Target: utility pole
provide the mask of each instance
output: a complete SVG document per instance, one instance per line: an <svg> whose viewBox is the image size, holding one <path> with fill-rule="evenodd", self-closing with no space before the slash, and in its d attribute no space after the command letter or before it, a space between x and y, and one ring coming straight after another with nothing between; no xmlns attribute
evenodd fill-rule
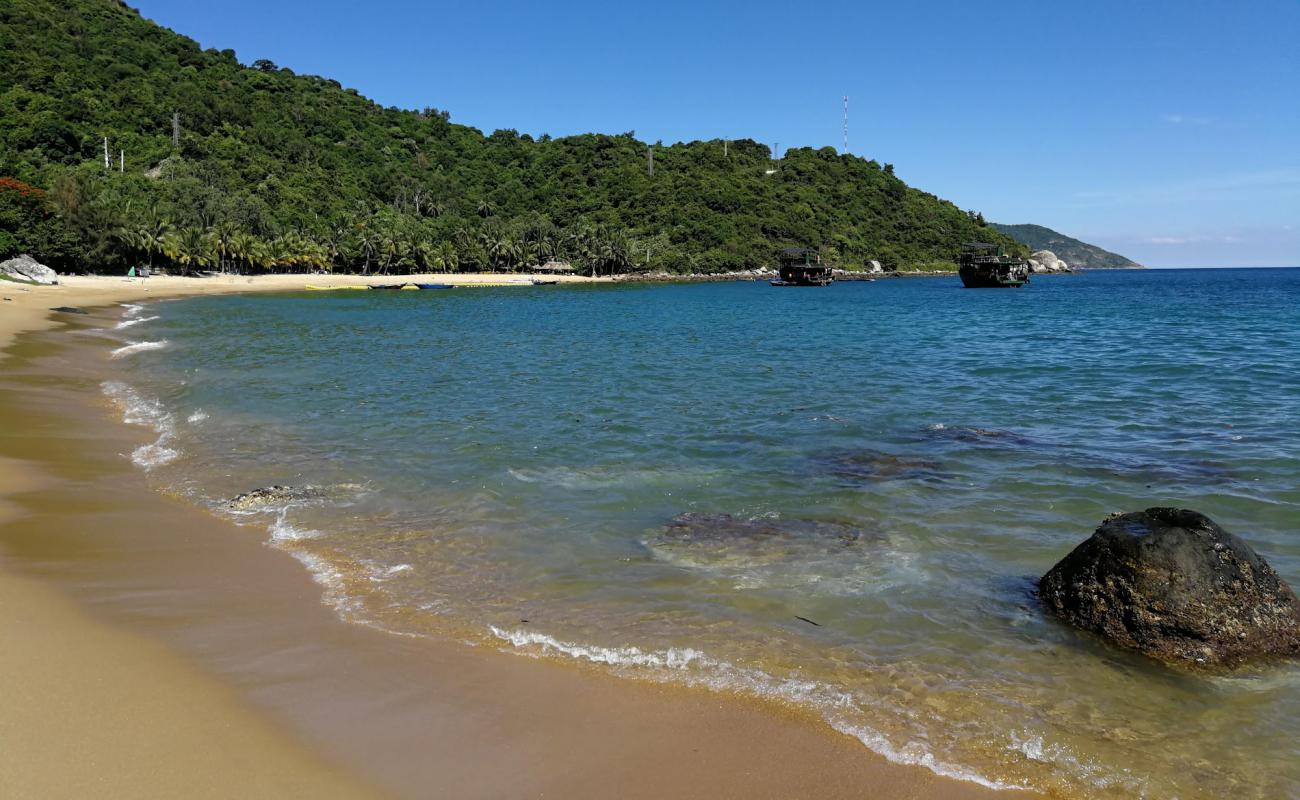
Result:
<svg viewBox="0 0 1300 800"><path fill-rule="evenodd" d="M728 140L724 140L724 158L727 158L728 154Z"/></svg>
<svg viewBox="0 0 1300 800"><path fill-rule="evenodd" d="M847 154L848 150L848 107L849 99L846 94L843 98L843 145L841 154Z"/></svg>
<svg viewBox="0 0 1300 800"><path fill-rule="evenodd" d="M647 145L648 169L648 173L650 177L653 177L654 168L653 151L653 145Z"/></svg>
<svg viewBox="0 0 1300 800"><path fill-rule="evenodd" d="M779 150L779 142L774 142L772 154L773 161L780 161Z"/></svg>
<svg viewBox="0 0 1300 800"><path fill-rule="evenodd" d="M172 119L172 144L173 148L179 148L180 126L180 117L179 112L174 112Z"/></svg>
<svg viewBox="0 0 1300 800"><path fill-rule="evenodd" d="M124 149L119 151L119 172L124 174Z"/></svg>
<svg viewBox="0 0 1300 800"><path fill-rule="evenodd" d="M104 165L106 170L111 170L111 167L108 144L108 137L104 136L103 141Z"/></svg>

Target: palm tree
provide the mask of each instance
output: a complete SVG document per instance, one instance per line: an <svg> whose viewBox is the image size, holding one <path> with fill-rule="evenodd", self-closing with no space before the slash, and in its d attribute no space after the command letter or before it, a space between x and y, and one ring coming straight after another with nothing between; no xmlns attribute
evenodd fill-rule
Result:
<svg viewBox="0 0 1300 800"><path fill-rule="evenodd" d="M184 267L186 271L205 266L210 263L210 244L208 234L203 230L196 227L189 227L169 235L164 251L168 258Z"/></svg>
<svg viewBox="0 0 1300 800"><path fill-rule="evenodd" d="M436 248L431 265L440 272L453 272L459 269L459 254L453 242L444 240Z"/></svg>

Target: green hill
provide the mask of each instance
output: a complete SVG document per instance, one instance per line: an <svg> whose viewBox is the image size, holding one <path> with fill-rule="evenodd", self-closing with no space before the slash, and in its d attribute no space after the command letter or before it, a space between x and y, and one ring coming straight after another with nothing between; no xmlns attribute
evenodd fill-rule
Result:
<svg viewBox="0 0 1300 800"><path fill-rule="evenodd" d="M631 268L712 271L770 265L782 245L815 246L850 268L871 259L902 268L954 261L962 241L987 238L1024 250L984 225L983 218L903 183L888 165L824 149L790 149L776 162L766 146L750 140L707 141L651 146L630 133L549 138L502 130L489 134L451 122L446 111L385 108L327 78L299 75L263 60L244 67L231 50L202 49L193 41L146 20L115 0L5 0L0 15L0 258L24 250L59 268L124 269L127 264L170 262L194 268L509 269L555 257L608 272ZM172 144L174 112L179 115L179 142ZM653 148L654 175L647 174L648 148ZM104 137L111 167L104 168Z"/></svg>
<svg viewBox="0 0 1300 800"><path fill-rule="evenodd" d="M1030 224L1008 225L992 223L991 227L1025 245L1031 250L1050 250L1074 269L1105 269L1138 268L1142 266L1123 256L1073 238L1042 226Z"/></svg>

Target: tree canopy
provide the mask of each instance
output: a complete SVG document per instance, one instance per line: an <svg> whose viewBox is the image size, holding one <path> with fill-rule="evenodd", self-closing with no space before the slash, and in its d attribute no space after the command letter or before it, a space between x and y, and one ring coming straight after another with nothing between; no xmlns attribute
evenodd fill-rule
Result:
<svg viewBox="0 0 1300 800"><path fill-rule="evenodd" d="M513 270L556 257L598 273L640 268L685 272L709 272L772 265L781 246L812 246L850 268L874 259L894 268L954 261L963 241L978 239L1024 248L983 224L983 217L904 184L888 165L827 149L791 148L776 162L766 146L750 140L647 144L630 133L536 138L507 129L489 133L453 123L445 110L385 108L330 79L296 74L263 58L243 66L231 50L205 49L113 0L8 0L0 10L0 174L38 194L0 183L0 258L24 250L62 269L118 270L143 262L212 269ZM647 168L647 150L654 149L653 176Z"/></svg>

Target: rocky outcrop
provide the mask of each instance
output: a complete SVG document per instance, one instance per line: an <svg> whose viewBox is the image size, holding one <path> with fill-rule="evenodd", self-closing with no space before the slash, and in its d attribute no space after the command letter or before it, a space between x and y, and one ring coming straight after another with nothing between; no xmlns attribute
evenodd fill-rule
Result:
<svg viewBox="0 0 1300 800"><path fill-rule="evenodd" d="M873 274L880 274L884 272L883 267L879 261L871 260L866 263L866 272Z"/></svg>
<svg viewBox="0 0 1300 800"><path fill-rule="evenodd" d="M23 254L0 263L0 275L14 279L49 285L58 284L57 273L52 269L38 262L28 254Z"/></svg>
<svg viewBox="0 0 1300 800"><path fill-rule="evenodd" d="M1151 508L1144 511L1110 516L1092 535L1057 564L1040 580L1039 597L1052 613L1075 626L1165 662L1200 667L1232 667L1260 657L1300 655L1300 602L1285 581L1245 542L1197 511L1169 508Z"/></svg>
<svg viewBox="0 0 1300 800"><path fill-rule="evenodd" d="M1037 273L1070 272L1070 267L1053 252L1048 250L1038 250L1031 254L1028 260L1032 272Z"/></svg>
<svg viewBox="0 0 1300 800"><path fill-rule="evenodd" d="M262 487L240 494L224 503L228 509L236 511L257 511L284 505L291 502L324 497L325 492L318 486L292 486L272 485L266 487Z"/></svg>

